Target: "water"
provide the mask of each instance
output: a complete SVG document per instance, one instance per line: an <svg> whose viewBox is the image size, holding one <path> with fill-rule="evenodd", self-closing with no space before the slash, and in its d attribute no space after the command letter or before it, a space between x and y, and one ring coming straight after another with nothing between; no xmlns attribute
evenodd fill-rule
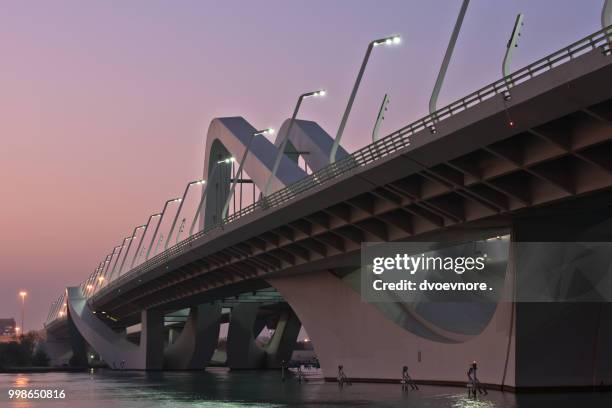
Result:
<svg viewBox="0 0 612 408"><path fill-rule="evenodd" d="M19 408L51 406L55 408L66 407L121 408L194 407L198 408L275 407L326 408L330 407L433 408L443 407L464 408L589 407L612 407L612 393L522 394L518 395L493 391L476 401L467 398L465 388L455 387L421 386L419 391L402 392L400 385L355 383L342 389L333 383L325 383L319 380L301 384L294 381L281 382L279 372L261 371L230 372L225 369L212 369L202 372L121 372L98 370L92 374L86 373L0 374L0 407ZM17 388L32 389L64 389L66 396L65 400L8 400L8 390Z"/></svg>

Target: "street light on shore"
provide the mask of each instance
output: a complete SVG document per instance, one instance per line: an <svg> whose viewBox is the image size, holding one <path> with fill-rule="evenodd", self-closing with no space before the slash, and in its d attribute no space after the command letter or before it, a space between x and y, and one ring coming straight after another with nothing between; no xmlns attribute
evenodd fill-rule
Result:
<svg viewBox="0 0 612 408"><path fill-rule="evenodd" d="M373 48L383 45L394 45L401 43L401 38L399 35L395 35L371 41L368 45L363 61L350 96L338 130L331 149L329 159L330 163L334 163L336 159L336 154L354 101L368 61Z"/></svg>
<svg viewBox="0 0 612 408"><path fill-rule="evenodd" d="M221 221L226 218L231 199L235 190L237 182L237 175L242 174L242 170L247 157L251 147L252 142L257 135L273 134L275 129L269 128L261 130L258 130L252 133L247 144L237 170L232 184L225 203L221 213Z"/></svg>
<svg viewBox="0 0 612 408"><path fill-rule="evenodd" d="M323 96L327 93L323 88L321 90L310 92L305 93L299 96L298 100L294 109L287 131L283 136L281 143L280 143L272 170L272 171L267 181L263 192L263 196L266 197L269 193L272 181L275 176L283 156L285 153L286 146L289 139L290 133L297 116L299 110L303 99L310 97L316 97Z"/></svg>
<svg viewBox="0 0 612 408"><path fill-rule="evenodd" d="M21 291L20 290L19 295L21 298L22 305L21 310L21 327L23 331L24 329L24 324L25 304L25 299L27 295L27 292L25 291Z"/></svg>

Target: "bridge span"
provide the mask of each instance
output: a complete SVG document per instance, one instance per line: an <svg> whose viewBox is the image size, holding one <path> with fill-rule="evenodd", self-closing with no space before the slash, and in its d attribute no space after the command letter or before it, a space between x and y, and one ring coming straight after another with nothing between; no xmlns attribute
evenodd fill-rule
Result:
<svg viewBox="0 0 612 408"><path fill-rule="evenodd" d="M607 27L351 154L340 149L333 164L325 164L334 140L313 121L296 120L269 195L253 199L251 205L224 214L223 203L231 201L232 184L239 181L263 191L269 177L279 142L289 129L286 121L274 145L256 131L243 117L214 119L208 130L203 178L208 184L195 229L173 245L138 264L142 253L113 254L82 284L70 287L52 306L46 328L62 353L84 362L87 344L113 369L204 369L215 353L221 322L228 321L227 364L232 369L276 367L289 358L302 324L308 332L326 377L333 378L339 364L353 380L396 380L403 365L409 365L412 377L422 382L445 383L464 382L467 362L479 360L481 382L511 388L612 385L612 307L607 303L536 303L502 302L496 305L442 304L431 306L398 303L385 305L362 302L359 292L360 253L363 242L441 241L464 242L500 237L512 241L612 241L612 60ZM513 294L516 276L538 272L516 268L510 252L503 290ZM166 315L185 310L181 334L169 342ZM242 173L222 168L232 157L241 158L249 148ZM254 341L265 326L275 331L265 347ZM126 338L125 327L141 324L138 344Z"/></svg>

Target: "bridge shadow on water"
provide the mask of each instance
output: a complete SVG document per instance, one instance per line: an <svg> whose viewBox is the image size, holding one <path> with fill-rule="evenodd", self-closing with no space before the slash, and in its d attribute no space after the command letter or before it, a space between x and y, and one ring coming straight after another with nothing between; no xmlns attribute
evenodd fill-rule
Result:
<svg viewBox="0 0 612 408"><path fill-rule="evenodd" d="M123 372L104 370L84 373L0 374L0 405L10 407L36 407L50 404L54 407L88 407L99 408L122 407L130 408L159 407L218 407L223 408L246 407L376 407L391 408L402 407L427 408L450 407L482 408L569 407L612 407L612 393L518 394L490 391L488 395L476 400L468 398L466 390L456 387L421 386L419 391L402 392L400 384L375 384L357 383L340 389L336 383L328 383L318 380L300 384L292 378L282 382L278 371L230 371L219 368L212 368L207 371L197 372ZM7 390L18 387L29 389L64 389L66 400L17 402L7 399Z"/></svg>

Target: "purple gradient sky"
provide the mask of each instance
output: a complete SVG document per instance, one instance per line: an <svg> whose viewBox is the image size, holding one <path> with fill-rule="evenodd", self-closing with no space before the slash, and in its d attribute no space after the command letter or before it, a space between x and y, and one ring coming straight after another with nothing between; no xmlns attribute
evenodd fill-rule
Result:
<svg viewBox="0 0 612 408"><path fill-rule="evenodd" d="M26 329L41 327L49 305L66 285L81 282L106 254L150 214L159 210L166 198L182 193L185 183L202 175L205 130L213 117L242 115L256 127L276 127L291 114L297 95L324 86L329 96L305 103L300 117L318 121L329 133L334 135L367 43L374 38L400 32L404 41L400 47L376 49L369 65L342 142L351 151L367 143L382 95L388 92L392 101L381 133L387 133L425 115L429 96L461 1L272 1L211 1L1 2L0 12L0 317L20 316L18 290L27 289ZM496 1L472 0L440 98L440 106L499 78L504 48L517 12L525 12L525 29L513 64L515 69L599 29L602 0Z"/></svg>

